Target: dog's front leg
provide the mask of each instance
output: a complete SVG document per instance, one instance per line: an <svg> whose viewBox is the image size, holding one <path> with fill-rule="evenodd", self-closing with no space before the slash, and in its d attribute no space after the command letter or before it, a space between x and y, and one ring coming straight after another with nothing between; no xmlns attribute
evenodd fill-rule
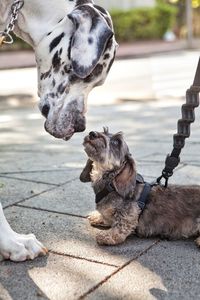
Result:
<svg viewBox="0 0 200 300"><path fill-rule="evenodd" d="M90 225L95 227L95 226L99 227L97 226L104 227L110 227L111 225L112 224L108 224L103 217L101 213L100 213L96 210L89 214L88 219L90 223Z"/></svg>
<svg viewBox="0 0 200 300"><path fill-rule="evenodd" d="M20 234L17 233L12 230L5 217L3 211L1 204L0 205L0 253L5 259L9 259L13 261L24 261L28 259L33 259L41 254L41 255L45 255L47 253L47 249L39 242L33 234L26 235Z"/></svg>
<svg viewBox="0 0 200 300"><path fill-rule="evenodd" d="M128 226L125 224L119 223L107 230L101 230L96 236L97 243L100 245L115 245L123 243L130 234L134 232L134 228L132 226Z"/></svg>
<svg viewBox="0 0 200 300"><path fill-rule="evenodd" d="M122 211L116 214L115 219L114 225L108 230L101 230L96 236L97 243L100 245L116 245L124 242L129 235L134 233L135 230L138 224L138 210L136 207L131 214Z"/></svg>

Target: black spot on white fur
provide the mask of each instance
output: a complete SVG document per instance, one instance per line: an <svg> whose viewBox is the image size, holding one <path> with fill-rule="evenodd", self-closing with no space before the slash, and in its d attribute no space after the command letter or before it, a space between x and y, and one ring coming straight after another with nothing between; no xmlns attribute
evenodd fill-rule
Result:
<svg viewBox="0 0 200 300"><path fill-rule="evenodd" d="M57 50L53 57L52 61L52 65L55 72L58 72L60 68L61 64L61 59L58 53L58 52Z"/></svg>
<svg viewBox="0 0 200 300"><path fill-rule="evenodd" d="M89 37L88 39L88 43L91 44L94 42L92 37Z"/></svg>
<svg viewBox="0 0 200 300"><path fill-rule="evenodd" d="M59 94L63 94L65 90L65 85L62 83L58 86L57 91Z"/></svg>
<svg viewBox="0 0 200 300"><path fill-rule="evenodd" d="M47 72L42 73L41 72L40 79L43 80L50 76L51 74L51 67Z"/></svg>
<svg viewBox="0 0 200 300"><path fill-rule="evenodd" d="M50 52L58 45L64 36L66 34L62 33L60 35L53 39L54 40L50 43L49 50Z"/></svg>

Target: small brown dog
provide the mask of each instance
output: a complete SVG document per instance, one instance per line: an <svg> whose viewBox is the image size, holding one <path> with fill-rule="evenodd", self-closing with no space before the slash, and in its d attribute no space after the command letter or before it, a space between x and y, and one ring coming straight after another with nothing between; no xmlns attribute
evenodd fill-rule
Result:
<svg viewBox="0 0 200 300"><path fill-rule="evenodd" d="M85 167L80 176L80 181L85 182L92 181L92 185L96 196L96 206L97 210L88 217L91 225L109 227L107 230L100 230L96 237L98 243L106 245L115 245L123 242L130 234L135 233L141 237L159 236L164 238L173 239L187 238L197 236L196 243L200 247L200 186L184 186L172 185L167 188L158 185L152 187L148 195L148 200L144 209L142 209L138 202L144 189L145 183L137 181L137 176L135 163L124 140L122 133L110 134L107 128L104 128L104 132L91 132L85 137L83 145L89 158Z"/></svg>

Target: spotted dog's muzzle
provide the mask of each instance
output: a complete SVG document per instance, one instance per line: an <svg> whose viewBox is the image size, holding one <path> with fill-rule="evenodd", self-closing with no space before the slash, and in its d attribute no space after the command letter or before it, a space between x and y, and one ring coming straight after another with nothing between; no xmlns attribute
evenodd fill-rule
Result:
<svg viewBox="0 0 200 300"><path fill-rule="evenodd" d="M78 106L78 102L76 101L72 101L74 102L70 102L66 108L59 111L56 113L55 111L55 116L51 116L51 117L46 119L45 124L45 130L52 135L57 138L62 138L65 140L69 140L75 132L81 132L85 130L86 122L85 117L83 112L79 111Z"/></svg>
<svg viewBox="0 0 200 300"><path fill-rule="evenodd" d="M62 138L67 140L76 132L85 131L86 123L85 117L87 97L89 92L96 86L103 83L109 71L114 59L116 46L115 37L114 39L112 24L109 14L101 7L93 5L90 0L77 0L76 5L73 10L59 22L55 28L47 34L39 44L36 50L36 57L38 69L38 93L40 97L39 107L43 115L46 119L45 124L46 131L57 138Z"/></svg>

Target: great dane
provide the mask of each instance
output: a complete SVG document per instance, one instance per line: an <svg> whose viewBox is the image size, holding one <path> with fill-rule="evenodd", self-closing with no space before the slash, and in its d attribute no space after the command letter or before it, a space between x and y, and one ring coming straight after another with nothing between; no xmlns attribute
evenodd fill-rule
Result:
<svg viewBox="0 0 200 300"><path fill-rule="evenodd" d="M34 48L37 65L38 75L38 94L40 98L39 104L39 108L46 120L44 126L47 132L57 138L69 140L75 132L85 131L85 118L87 97L89 92L96 86L103 83L109 71L115 57L116 43L113 32L112 22L108 13L106 10L94 4L93 0L25 0L23 6L20 10L14 31L18 36L30 44ZM13 231L9 225L4 215L1 205L0 206L0 252L4 258L16 261L22 261L35 258L40 254L45 254L47 250L32 234L28 235L22 235ZM11 7L14 0L1 0L0 5L0 30L4 29L10 18Z"/></svg>

